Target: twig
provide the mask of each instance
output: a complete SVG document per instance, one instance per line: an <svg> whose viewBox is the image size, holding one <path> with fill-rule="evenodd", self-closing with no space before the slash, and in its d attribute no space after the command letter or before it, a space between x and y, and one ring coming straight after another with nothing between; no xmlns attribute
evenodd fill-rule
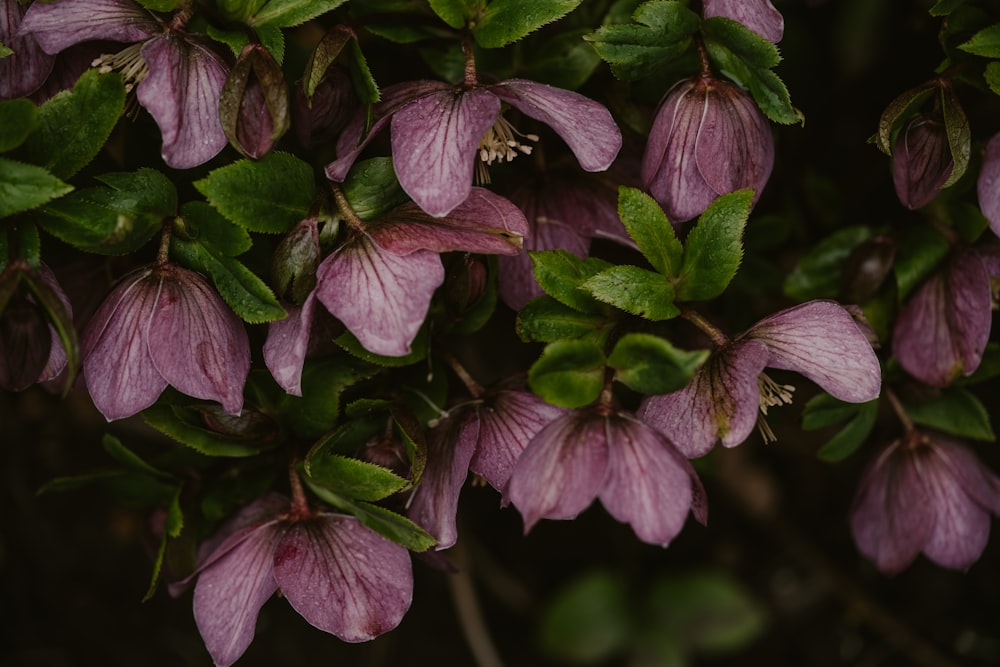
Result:
<svg viewBox="0 0 1000 667"><path fill-rule="evenodd" d="M478 667L504 667L501 658L493 642L478 602L470 570L470 560L460 540L450 551L458 568L457 572L448 576L448 584L464 636Z"/></svg>

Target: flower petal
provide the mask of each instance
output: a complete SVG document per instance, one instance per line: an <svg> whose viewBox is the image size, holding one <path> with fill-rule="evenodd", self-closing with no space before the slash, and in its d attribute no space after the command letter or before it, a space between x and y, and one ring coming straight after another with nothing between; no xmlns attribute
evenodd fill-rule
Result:
<svg viewBox="0 0 1000 667"><path fill-rule="evenodd" d="M935 453L941 460L943 465L948 467L966 493L989 512L1000 516L1000 478L981 462L970 448L959 442L939 434L934 435Z"/></svg>
<svg viewBox="0 0 1000 667"><path fill-rule="evenodd" d="M894 187L900 202L909 209L914 210L923 207L935 198L955 167L943 119L921 115L912 120L899 136L892 152L892 167Z"/></svg>
<svg viewBox="0 0 1000 667"><path fill-rule="evenodd" d="M301 396L301 379L303 366L308 349L316 297L315 289L306 299L302 306L284 305L288 317L268 323L267 337L262 349L265 364L278 384L288 393L295 396Z"/></svg>
<svg viewBox="0 0 1000 667"><path fill-rule="evenodd" d="M526 115L550 126L566 143L577 159L581 167L587 171L604 171L612 164L622 146L621 132L605 106L578 93L523 79L510 79L491 86L490 90L505 102L516 108Z"/></svg>
<svg viewBox="0 0 1000 667"><path fill-rule="evenodd" d="M354 334L365 348L377 354L396 356L408 354L412 343L426 316L433 293L444 281L444 271L439 254L421 249L402 257L383 250L366 237L362 237L345 246L324 260L317 272L317 296L324 306Z"/></svg>
<svg viewBox="0 0 1000 667"><path fill-rule="evenodd" d="M173 34L168 33L150 40L142 46L141 52L149 67L149 73L138 85L136 91L138 101L153 117L160 129L163 141L162 157L169 166L180 169L201 165L219 153L227 143L219 115L219 104L222 88L228 73L228 67L213 50Z"/></svg>
<svg viewBox="0 0 1000 667"><path fill-rule="evenodd" d="M179 391L198 398L218 401L229 414L239 414L243 404L243 390L250 366L249 340L242 322L225 304L204 278L193 272L171 264L156 269L162 276L160 293L147 333L151 358L162 377Z"/></svg>
<svg viewBox="0 0 1000 667"><path fill-rule="evenodd" d="M932 456L920 461L926 464L921 472L930 497L929 501L935 512L935 524L929 540L923 550L927 557L941 566L961 570L966 569L979 559L988 542L990 526L989 512L969 495L961 477L955 475L955 471L935 450Z"/></svg>
<svg viewBox="0 0 1000 667"><path fill-rule="evenodd" d="M274 577L283 594L292 606L309 623L348 642L367 641L396 627L411 605L413 585L411 563L406 549L382 537L364 526L355 517L327 514L291 525L280 540L274 555L273 567Z"/></svg>
<svg viewBox="0 0 1000 667"><path fill-rule="evenodd" d="M977 180L977 196L982 213L989 220L991 230L1000 237L1000 132L989 140L985 148L982 167Z"/></svg>
<svg viewBox="0 0 1000 667"><path fill-rule="evenodd" d="M781 14L769 0L703 0L703 15L705 19L720 16L740 22L749 29L770 41L776 43L780 41L783 35L784 22Z"/></svg>
<svg viewBox="0 0 1000 667"><path fill-rule="evenodd" d="M14 0L0 0L0 42L14 52L0 59L0 100L6 100L28 96L40 87L53 69L55 58L44 51L33 35L18 32L23 16L29 7Z"/></svg>
<svg viewBox="0 0 1000 667"><path fill-rule="evenodd" d="M836 398L849 402L866 402L879 396L881 385L881 370L879 362L870 344L850 314L840 305L832 301L817 300L808 302L773 314L761 320L740 338L758 340L766 345L769 352L768 367L799 372Z"/></svg>
<svg viewBox="0 0 1000 667"><path fill-rule="evenodd" d="M720 438L726 447L736 446L747 438L755 425L760 402L758 378L767 363L768 351L762 343L751 340L738 340L716 351L696 373L685 388L669 394L652 396L645 400L639 411L639 418L668 437L686 457L695 458L705 455Z"/></svg>
<svg viewBox="0 0 1000 667"><path fill-rule="evenodd" d="M427 94L398 110L391 120L391 138L393 163L401 188L430 216L441 217L449 213L469 196L478 146L481 139L497 118L500 108L500 100L486 89L474 88L462 91L450 89Z"/></svg>
<svg viewBox="0 0 1000 667"><path fill-rule="evenodd" d="M107 40L125 43L139 42L162 32L162 28L149 12L131 0L61 0L57 2L35 2L29 8L20 29L20 34L30 34L47 53L54 54L81 42L92 40Z"/></svg>

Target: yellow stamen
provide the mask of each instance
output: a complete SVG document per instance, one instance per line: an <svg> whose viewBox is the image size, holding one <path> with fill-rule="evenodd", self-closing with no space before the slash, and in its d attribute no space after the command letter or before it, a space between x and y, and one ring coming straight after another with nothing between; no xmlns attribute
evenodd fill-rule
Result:
<svg viewBox="0 0 1000 667"><path fill-rule="evenodd" d="M536 143L539 139L538 135L521 133L500 115L492 126L485 132L479 143L478 151L480 160L476 163L476 170L475 177L478 184L483 185L490 183L488 167L495 161L511 161L520 153L527 155L531 154L533 147L519 140L522 139Z"/></svg>
<svg viewBox="0 0 1000 667"><path fill-rule="evenodd" d="M791 403L795 386L778 384L765 373L761 373L758 377L758 384L760 399L759 409L761 413L757 420L757 427L765 443L769 444L777 440L776 436L766 420L768 408Z"/></svg>
<svg viewBox="0 0 1000 667"><path fill-rule="evenodd" d="M109 73L113 71L119 71L123 77L126 92L129 92L148 75L148 65L141 53L142 41L128 46L115 54L103 54L92 62L91 66L99 68L100 73Z"/></svg>

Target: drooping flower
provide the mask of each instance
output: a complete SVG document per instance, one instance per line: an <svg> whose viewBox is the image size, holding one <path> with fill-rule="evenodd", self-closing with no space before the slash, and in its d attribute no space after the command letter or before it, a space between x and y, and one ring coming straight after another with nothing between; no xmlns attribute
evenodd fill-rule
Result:
<svg viewBox="0 0 1000 667"><path fill-rule="evenodd" d="M850 520L853 537L860 551L885 573L894 574L906 568L921 552L938 565L954 569L966 569L979 558L988 540L991 514L1000 515L1000 479L980 461L966 445L941 434L913 431L891 444L870 464L861 481L852 507Z"/></svg>
<svg viewBox="0 0 1000 667"><path fill-rule="evenodd" d="M741 23L749 29L770 41L776 43L780 41L783 35L784 24L783 17L769 0L703 0L703 15L705 19L719 16L731 19Z"/></svg>
<svg viewBox="0 0 1000 667"><path fill-rule="evenodd" d="M296 510L288 499L272 492L245 507L199 549L194 596L194 618L207 648L217 667L227 667L239 659L253 639L257 617L263 605L277 590L308 623L347 642L365 642L396 627L410 606L412 598L412 571L408 551L365 527L354 516Z"/></svg>
<svg viewBox="0 0 1000 667"><path fill-rule="evenodd" d="M791 401L792 387L775 383L763 371L767 367L798 372L838 399L849 402L866 402L878 397L881 385L880 364L866 336L846 309L835 302L818 299L770 315L733 340L720 346L696 373L686 387L673 393L649 397L640 408L639 417L651 425L670 435L682 452L692 458L706 454L719 439L726 448L735 446L746 440L757 421L757 412Z"/></svg>
<svg viewBox="0 0 1000 667"><path fill-rule="evenodd" d="M457 538L456 517L460 492L470 471L484 478L494 488L503 493L517 460L530 440L544 427L567 411L547 403L526 389L521 381L509 381L500 384L476 399L450 411L445 421L432 431L429 439L427 461L421 482L409 507L408 515L437 539L436 550L446 549L454 545Z"/></svg>
<svg viewBox="0 0 1000 667"><path fill-rule="evenodd" d="M897 196L902 204L912 210L923 207L935 198L954 170L954 162L944 122L940 117L922 113L914 117L900 134L893 149L892 156L893 181Z"/></svg>
<svg viewBox="0 0 1000 667"><path fill-rule="evenodd" d="M972 373L979 365L989 337L992 319L991 272L987 267L991 260L984 251L964 250L951 259L944 268L931 275L914 293L895 322L893 333L893 354L908 373L925 384L940 387L947 386L960 376Z"/></svg>
<svg viewBox="0 0 1000 667"><path fill-rule="evenodd" d="M614 518L630 525L640 540L666 547L680 531L690 510L703 525L707 520L707 504L703 487L689 462L666 435L625 413L597 406L568 412L551 422L534 436L516 463L508 484L506 495L522 514L526 533L541 519L573 519L597 498Z"/></svg>
<svg viewBox="0 0 1000 667"><path fill-rule="evenodd" d="M987 141L984 153L982 166L977 181L977 191L980 208L984 216L989 220L991 229L995 235L1000 236L1000 132Z"/></svg>
<svg viewBox="0 0 1000 667"><path fill-rule="evenodd" d="M735 84L705 76L678 82L665 95L656 112L643 159L641 176L646 189L664 208L671 222L682 222L700 215L712 201L721 195L747 188L754 189L754 204L771 174L774 158L773 138L767 121L750 96Z"/></svg>
<svg viewBox="0 0 1000 667"><path fill-rule="evenodd" d="M0 43L13 51L8 56L0 58L0 101L29 96L43 84L54 67L55 57L46 53L32 36L19 34L19 28L28 5L16 0L0 0Z"/></svg>
<svg viewBox="0 0 1000 667"><path fill-rule="evenodd" d="M218 401L230 414L239 414L243 404L243 389L250 365L249 341L243 325L204 278L193 272L168 262L138 269L120 281L97 310L83 331L81 344L84 376L89 393L99 411L109 420L121 419L135 414L153 404L168 385L197 398Z"/></svg>
<svg viewBox="0 0 1000 667"><path fill-rule="evenodd" d="M207 42L183 30L185 24L190 17L190 10L180 10L166 24L132 0L60 0L32 3L21 24L20 35L31 35L47 54L57 54L74 45L91 40L107 40L130 44L122 51L94 62L104 69L121 71L129 87L135 86L137 100L153 117L160 129L163 142L162 157L169 166L176 168L190 168L204 163L219 153L227 143L219 117L219 100L229 67Z"/></svg>
<svg viewBox="0 0 1000 667"><path fill-rule="evenodd" d="M360 110L337 140L338 159L326 166L326 174L332 181L343 181L356 159L376 134L388 124L390 128L393 164L401 186L420 208L433 217L445 216L469 196L477 166L512 159L519 153L531 153L529 142L538 138L517 132L503 116L502 105L510 105L529 117L549 125L567 144L585 171L603 171L611 165L621 146L621 134L606 107L577 93L522 79L513 79L489 85L479 84L458 87L439 81L415 81L388 86L383 92L382 101L374 107L375 120L368 134L363 135L367 116Z"/></svg>

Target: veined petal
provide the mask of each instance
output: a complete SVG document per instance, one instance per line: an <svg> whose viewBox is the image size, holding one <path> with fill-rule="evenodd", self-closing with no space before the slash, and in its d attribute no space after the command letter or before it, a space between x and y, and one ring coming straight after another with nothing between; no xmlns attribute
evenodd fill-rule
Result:
<svg viewBox="0 0 1000 667"><path fill-rule="evenodd" d="M491 86L490 90L505 102L516 108L526 115L550 126L566 143L577 159L581 167L587 171L605 171L617 156L622 144L621 134L609 111L601 104L578 93L523 79L511 79Z"/></svg>
<svg viewBox="0 0 1000 667"><path fill-rule="evenodd" d="M644 424L622 415L613 415L608 418L608 461L607 478L599 496L603 505L614 518L630 525L642 541L666 547L680 531L692 506L692 484L697 478L690 464L663 434Z"/></svg>
<svg viewBox="0 0 1000 667"><path fill-rule="evenodd" d="M391 120L391 138L393 163L401 188L425 211L433 217L445 216L469 196L479 141L496 119L500 110L500 100L486 89L474 88L462 91L451 89L426 94L397 111Z"/></svg>
<svg viewBox="0 0 1000 667"><path fill-rule="evenodd" d="M18 32L28 6L21 4L16 0L0 0L0 42L14 52L0 59L0 100L5 100L28 96L40 87L53 69L55 58L44 51L33 35Z"/></svg>
<svg viewBox="0 0 1000 667"><path fill-rule="evenodd" d="M918 115L899 136L892 153L892 166L894 187L901 204L912 210L923 207L935 198L955 167L943 119Z"/></svg>
<svg viewBox="0 0 1000 667"><path fill-rule="evenodd" d="M438 253L458 251L506 255L520 253L524 236L529 232L527 222L521 211L509 200L482 188L472 188L468 197L444 217L432 217L413 202L406 202L380 218L377 223L369 225L367 231L379 247L398 255L405 255L419 249L431 250Z"/></svg>
<svg viewBox="0 0 1000 667"><path fill-rule="evenodd" d="M989 512L969 495L962 483L963 479L955 475L955 471L935 451L917 462L923 464L921 472L930 497L929 502L935 513L935 522L930 538L923 550L927 557L941 566L961 570L968 568L980 557L988 542L990 526Z"/></svg>
<svg viewBox="0 0 1000 667"><path fill-rule="evenodd" d="M148 349L146 334L159 292L158 280L152 276L149 268L126 277L115 287L91 318L81 337L81 352L85 382L96 407L109 421L133 415L153 404L168 384L155 367Z"/></svg>
<svg viewBox="0 0 1000 667"><path fill-rule="evenodd" d="M403 257L383 250L366 237L360 237L325 259L318 269L316 294L325 307L353 333L365 348L377 354L399 356L409 353L410 347L426 316L433 293L444 281L444 270L438 253L420 249Z"/></svg>
<svg viewBox="0 0 1000 667"><path fill-rule="evenodd" d="M769 0L703 0L703 15L705 19L720 16L740 22L749 29L768 40L775 43L779 42L783 35L784 22L781 14Z"/></svg>
<svg viewBox="0 0 1000 667"><path fill-rule="evenodd" d="M77 43L92 40L107 40L125 43L135 43L149 38L164 30L147 10L131 0L60 0L56 2L35 2L29 8L20 29L20 34L31 34L41 47L49 54L55 54Z"/></svg>
<svg viewBox="0 0 1000 667"><path fill-rule="evenodd" d="M766 345L769 352L768 367L796 371L808 378L836 398L850 402L866 402L879 396L881 385L881 367L869 342L849 313L837 302L817 300L805 303L773 314L761 320L745 333L741 338L758 340Z"/></svg>
<svg viewBox="0 0 1000 667"><path fill-rule="evenodd" d="M982 167L977 180L977 194L980 207L983 214L990 222L990 227L994 234L1000 236L1000 132L989 140L985 148Z"/></svg>
<svg viewBox="0 0 1000 667"><path fill-rule="evenodd" d="M645 400L639 411L639 418L668 437L685 456L695 459L707 453L720 438L724 446L732 447L741 443L749 436L756 422L760 401L758 378L767 363L768 350L762 343L752 340L738 340L716 351L696 373L685 388L669 394L652 396Z"/></svg>
<svg viewBox="0 0 1000 667"><path fill-rule="evenodd" d="M200 633L213 660L218 667L228 667L241 657L253 639L257 617L262 606L278 588L273 573L277 540L286 529L281 523L269 523L255 529L238 544L200 572L194 591L194 617Z"/></svg>
<svg viewBox="0 0 1000 667"><path fill-rule="evenodd" d="M609 453L605 417L580 411L574 411L565 414L548 424L532 438L515 465L508 484L506 499L514 503L522 516L526 533L540 519L572 519L589 506L603 487L607 472Z"/></svg>
<svg viewBox="0 0 1000 667"><path fill-rule="evenodd" d="M215 52L205 46L168 33L150 40L142 46L141 53L149 68L149 74L137 85L136 94L140 103L153 117L160 129L163 141L162 157L169 166L180 169L198 166L218 154L227 143L219 115L219 104L222 88L228 73L228 67Z"/></svg>
<svg viewBox="0 0 1000 667"><path fill-rule="evenodd" d="M158 371L168 383L184 393L198 398L218 401L229 414L239 414L243 404L243 390L250 366L249 340L241 321L222 301L218 295L200 275L172 264L155 269L162 275L161 290L147 333L150 355Z"/></svg>
<svg viewBox="0 0 1000 667"><path fill-rule="evenodd" d="M262 350L265 364L278 384L288 393L295 396L301 396L301 378L303 366L308 349L316 297L315 289L306 299L302 306L284 305L287 314L286 318L268 323L267 337Z"/></svg>
<svg viewBox="0 0 1000 667"><path fill-rule="evenodd" d="M291 525L280 539L274 554L273 569L274 577L283 594L295 610L309 623L348 642L367 641L396 627L411 605L413 584L410 558L406 549L382 537L364 526L355 517L325 514Z"/></svg>
<svg viewBox="0 0 1000 667"><path fill-rule="evenodd" d="M971 449L965 445L940 434L935 434L933 441L935 446L935 454L941 461L941 465L950 469L952 476L959 480L959 484L967 494L989 512L1000 516L1000 478L979 460Z"/></svg>

